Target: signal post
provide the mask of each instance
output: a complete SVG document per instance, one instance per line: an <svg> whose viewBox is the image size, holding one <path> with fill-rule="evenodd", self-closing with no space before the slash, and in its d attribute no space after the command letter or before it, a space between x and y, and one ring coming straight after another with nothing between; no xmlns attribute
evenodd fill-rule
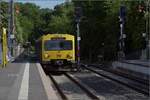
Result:
<svg viewBox="0 0 150 100"><path fill-rule="evenodd" d="M77 61L78 67L80 64L80 39L81 41L80 32L80 28L79 28L82 14L82 10L81 7L76 7L75 10L75 17L76 25L77 31L76 29L77 35Z"/></svg>
<svg viewBox="0 0 150 100"><path fill-rule="evenodd" d="M126 34L124 34L124 28L125 22L126 8L124 5L121 5L120 8L120 13L119 17L120 21L119 19L120 23L120 31L119 44L119 49L118 56L119 60L121 60L125 59L125 55L124 50L125 44L124 39L126 38Z"/></svg>

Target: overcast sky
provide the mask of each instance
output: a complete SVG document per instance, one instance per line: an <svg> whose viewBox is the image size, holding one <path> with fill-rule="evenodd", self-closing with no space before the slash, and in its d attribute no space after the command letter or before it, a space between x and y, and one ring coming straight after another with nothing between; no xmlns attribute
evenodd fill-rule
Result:
<svg viewBox="0 0 150 100"><path fill-rule="evenodd" d="M52 9L57 5L65 2L65 0L15 0L15 2L17 2L28 3L26 2L34 3L42 8L48 8Z"/></svg>

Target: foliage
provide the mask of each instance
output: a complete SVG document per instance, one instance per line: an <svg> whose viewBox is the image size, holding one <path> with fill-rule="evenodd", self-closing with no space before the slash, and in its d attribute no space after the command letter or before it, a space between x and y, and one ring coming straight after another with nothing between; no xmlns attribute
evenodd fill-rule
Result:
<svg viewBox="0 0 150 100"><path fill-rule="evenodd" d="M120 36L119 16L119 13L120 5L126 5L126 20L125 25L124 34L126 34L125 44L126 44L124 49L126 53L130 53L141 49L142 45L142 33L145 32L145 25L144 12L140 13L138 10L138 5L144 5L144 1L125 1L117 0L111 1L113 0L97 1L88 0L86 1L79 1L73 0L75 4L75 7L78 6L82 7L84 14L83 13L84 18L82 21L80 26L82 39L81 44L82 53L82 57L87 58L94 60L94 57L96 60L98 55L104 55L104 59L107 60L115 59L116 55L118 51L118 44Z"/></svg>
<svg viewBox="0 0 150 100"><path fill-rule="evenodd" d="M15 3L15 4L19 9L19 13L15 13L15 23L16 35L18 42L24 43L29 40L33 44L41 35L49 33L61 33L74 34L76 37L76 24L74 16L74 8L80 6L82 9L83 15L81 19L80 25L81 41L81 57L84 59L90 59L94 61L98 59L98 55L104 55L105 60L110 60L115 59L118 49L118 43L120 34L119 17L119 9L121 4L126 5L127 10L126 17L124 33L125 33L127 38L125 40L126 45L125 46L125 52L128 53L141 49L142 45L142 37L141 33L145 32L145 22L147 17L147 13L141 13L138 11L138 7L139 3L144 5L144 1L136 1L138 0L133 1L123 0L125 1L119 0L107 0L101 1L103 0L97 1L87 0L83 1L73 0L71 1L73 2L65 3L55 6L54 10L50 9L42 9L35 5L35 4L28 3L22 4L24 3ZM3 14L4 18L2 18L4 28L8 26L7 19L8 19L8 15L7 11L8 5L6 2L1 2L2 16Z"/></svg>
<svg viewBox="0 0 150 100"><path fill-rule="evenodd" d="M8 3L4 2L0 2L0 9L1 7L0 11L1 15L0 13L1 20L0 24L1 22L1 26L0 27L7 27L8 25L7 21L8 17L8 12L7 14L8 10L7 7L8 9Z"/></svg>
<svg viewBox="0 0 150 100"><path fill-rule="evenodd" d="M74 8L72 4L61 4L63 5L56 6L54 10L53 15L51 17L50 23L48 25L49 28L53 30L50 31L53 33L64 33L73 34L73 27L74 29L73 24L73 12Z"/></svg>

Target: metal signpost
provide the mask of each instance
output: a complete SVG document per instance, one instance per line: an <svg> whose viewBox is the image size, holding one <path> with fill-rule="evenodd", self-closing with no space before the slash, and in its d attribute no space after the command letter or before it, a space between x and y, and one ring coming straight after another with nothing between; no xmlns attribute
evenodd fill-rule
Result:
<svg viewBox="0 0 150 100"><path fill-rule="evenodd" d="M77 30L77 63L79 66L80 62L80 39L81 41L80 32L80 28L79 28L82 14L82 10L81 7L76 7L75 10L75 18Z"/></svg>
<svg viewBox="0 0 150 100"><path fill-rule="evenodd" d="M125 6L121 5L123 6L120 6L120 17L119 15L120 21L120 32L119 45L119 52L118 56L120 60L124 59L125 57L124 49L125 45L124 40L126 37L125 33L124 35L124 30L125 18L126 10Z"/></svg>

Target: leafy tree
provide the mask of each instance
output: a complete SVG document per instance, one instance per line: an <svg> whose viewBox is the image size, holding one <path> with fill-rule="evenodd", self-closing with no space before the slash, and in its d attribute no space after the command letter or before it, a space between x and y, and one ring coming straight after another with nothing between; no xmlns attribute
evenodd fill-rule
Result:
<svg viewBox="0 0 150 100"><path fill-rule="evenodd" d="M51 17L51 19L48 25L48 26L51 30L52 33L66 33L73 34L74 27L73 26L73 18L72 20L73 16L73 8L74 8L72 4L71 3L69 4L63 4L55 7L53 14Z"/></svg>
<svg viewBox="0 0 150 100"><path fill-rule="evenodd" d="M105 54L108 54L112 52L113 51L108 51L111 49L107 49L110 47L113 47L115 50L115 40L114 42L115 35L113 35L113 31L111 32L110 30L114 28L112 28L110 23L112 23L111 19L106 17L109 14L107 14L109 7L106 1L94 1L90 0L86 1L74 1L75 5L75 6L79 6L82 7L84 19L82 20L80 25L82 41L81 39L81 45L82 49L81 53L86 59L88 54L90 59L96 60L98 55L103 55L103 50L105 50ZM104 44L104 46L101 45ZM110 41L107 40L109 39ZM114 39L111 39L112 38Z"/></svg>
<svg viewBox="0 0 150 100"><path fill-rule="evenodd" d="M82 9L83 15L81 19L80 25L81 41L81 56L83 60L87 59L90 61L96 61L98 57L98 55L104 55L105 60L111 60L116 58L119 37L120 35L119 17L119 13L120 5L125 5L127 9L125 25L125 27L124 31L126 35L125 44L126 42L125 51L126 53L130 53L141 49L142 45L142 35L141 33L145 32L145 22L147 17L147 13L143 13L138 11L138 4L145 5L144 1L112 0L104 0L96 1L90 0L82 1L72 0L72 2L66 3L61 4L54 7L56 8L52 9L42 9L38 6L34 4L28 3L22 4L24 3L15 3L15 8L17 5L19 9L19 13L15 13L15 17L16 35L18 42L24 43L28 41L32 42L33 45L37 39L44 34L61 33L74 34L76 37L76 24L74 15L75 13L74 11L76 6L77 8L79 5ZM6 2L0 2L2 13L3 18L2 19L2 25L0 26L8 27L8 3Z"/></svg>
<svg viewBox="0 0 150 100"><path fill-rule="evenodd" d="M0 11L1 15L0 14L1 20L1 27L3 27L7 28L8 26L8 22L7 24L8 20L8 4L9 3L5 2L0 1L0 9L1 7Z"/></svg>
<svg viewBox="0 0 150 100"><path fill-rule="evenodd" d="M21 3L16 3L18 4L14 4L18 7L19 7L19 11L20 13L15 15L16 21L15 20L16 24L16 27L17 31L16 29L18 36L19 34L18 38L23 40L20 40L24 43L29 40L31 40L31 35L35 33L33 30L34 30L37 25L40 21L39 22L40 17L39 12L39 7L34 4L28 3L23 4Z"/></svg>
<svg viewBox="0 0 150 100"><path fill-rule="evenodd" d="M127 4L129 5L128 11L126 23L126 27L125 31L127 35L127 39L126 42L127 46L126 47L128 51L126 52L132 52L138 50L140 50L142 46L142 41L141 43L142 37L142 33L146 32L145 31L145 24L144 13L140 13L138 7L138 5L142 4L141 3L136 1L133 1ZM141 2L143 3L145 2Z"/></svg>

